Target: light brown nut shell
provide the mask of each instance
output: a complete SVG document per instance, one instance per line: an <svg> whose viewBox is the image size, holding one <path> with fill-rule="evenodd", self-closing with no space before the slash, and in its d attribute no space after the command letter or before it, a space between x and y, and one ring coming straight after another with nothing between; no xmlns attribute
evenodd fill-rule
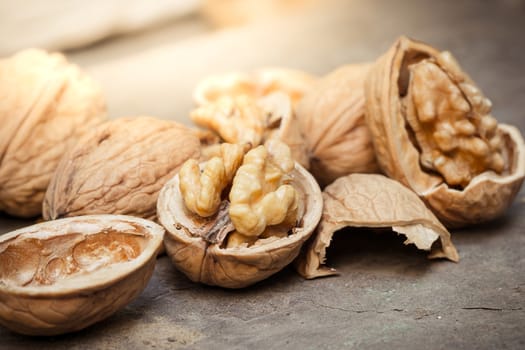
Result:
<svg viewBox="0 0 525 350"><path fill-rule="evenodd" d="M52 174L63 154L78 137L105 119L106 111L105 102L99 86L76 66L68 63L62 55L56 53L52 54L33 49L23 51L9 58L0 60L0 143L0 210L15 216L26 217L40 215L44 194Z"/></svg>
<svg viewBox="0 0 525 350"><path fill-rule="evenodd" d="M136 118L122 118L105 123L94 129L81 140L62 158L47 190L43 207L43 217L47 220L65 217L92 214L126 214L151 219L155 218L158 193L166 181L174 176L184 161L190 158L198 159L200 155L200 142L196 133L176 122L147 117Z"/></svg>
<svg viewBox="0 0 525 350"><path fill-rule="evenodd" d="M277 91L280 91L289 95L294 105L310 89L316 80L314 76L302 71L285 68L272 68L268 67L259 69L249 73L245 72L232 72L214 75L208 77L199 82L193 92L193 98L198 107L217 100L220 96L232 96L247 95L251 97L257 98L265 96Z"/></svg>
<svg viewBox="0 0 525 350"><path fill-rule="evenodd" d="M158 251L162 244L164 229L155 223L134 217L110 215L96 215L70 218L41 223L14 231L0 236L0 324L16 332L32 335L53 335L76 331L108 317L125 306L139 295L146 286L153 272Z"/></svg>
<svg viewBox="0 0 525 350"><path fill-rule="evenodd" d="M420 153L416 146L411 142L409 133L404 126L406 121L400 100L400 93L398 84L404 60L420 56L427 57L437 57L440 52L430 46L401 36L386 54L379 58L373 66L365 82L366 112L367 123L372 134L377 159L381 168L388 176L401 182L416 192L447 227L458 227L490 220L502 215L512 202L522 183L525 176L525 146L520 132L514 127L500 124L497 131L504 140L504 156L507 166L506 171L500 175L490 171L476 175L462 191L449 187L440 176L426 172L420 166Z"/></svg>
<svg viewBox="0 0 525 350"><path fill-rule="evenodd" d="M455 262L459 261L459 256L450 238L450 234L419 198L416 194L396 181L379 174L351 174L338 179L324 189L323 194L324 207L321 220L313 237L304 248L296 265L298 272L307 279L337 274L336 270L325 266L326 250L329 245L333 235L336 231L346 227L360 227L377 228L390 227L395 231L408 237L404 244L414 243L418 249L431 250L430 258L446 258Z"/></svg>
<svg viewBox="0 0 525 350"><path fill-rule="evenodd" d="M315 180L304 168L296 164L292 174L292 184L299 194L303 214L298 225L293 229L293 233L284 238L270 239L266 242L262 240L250 247L225 248L217 243L209 243L199 236L193 233L199 230L205 222L187 216L180 194L178 176L176 176L163 187L159 196L157 212L159 216L159 220L167 231L164 241L166 252L177 269L181 271L192 281L229 288L242 288L262 280L277 272L294 260L298 254L303 243L309 238L320 219L322 207L322 199L320 190Z"/></svg>
<svg viewBox="0 0 525 350"><path fill-rule="evenodd" d="M365 111L364 80L371 66L369 63L342 66L322 78L315 84L313 89L306 94L297 105L296 112L301 134L304 135L306 146L310 160L310 171L324 187L339 177L351 173L373 173L379 171L375 156L371 135L365 121Z"/></svg>

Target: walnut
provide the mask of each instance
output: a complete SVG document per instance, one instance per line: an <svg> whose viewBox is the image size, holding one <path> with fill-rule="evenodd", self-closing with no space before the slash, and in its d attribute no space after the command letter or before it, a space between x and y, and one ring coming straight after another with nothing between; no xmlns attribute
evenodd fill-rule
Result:
<svg viewBox="0 0 525 350"><path fill-rule="evenodd" d="M192 111L191 118L196 124L209 129L218 134L222 140L228 143L236 143L255 147L270 139L274 139L284 142L290 147L294 159L307 168L309 164L303 136L297 126L297 119L293 111L292 103L289 96L281 92L275 92L258 99L245 95L220 97L217 101L206 104ZM203 148L204 160L208 160L216 151L219 146L215 144L205 144Z"/></svg>
<svg viewBox="0 0 525 350"><path fill-rule="evenodd" d="M336 69L319 80L297 105L296 113L300 131L304 138L310 171L323 187L339 177L351 173L373 173L379 171L372 142L372 138L365 121L365 115L364 80L372 64L365 63L342 66Z"/></svg>
<svg viewBox="0 0 525 350"><path fill-rule="evenodd" d="M139 295L146 286L154 270L157 253L162 244L164 229L155 223L134 217L111 215L96 215L70 218L40 223L5 234L0 237L0 324L15 332L32 335L53 335L77 331L106 318L129 303Z"/></svg>
<svg viewBox="0 0 525 350"><path fill-rule="evenodd" d="M302 71L284 68L263 68L250 73L237 72L233 72L214 75L207 77L198 83L193 93L193 98L197 106L205 105L213 102L224 96L232 97L244 95L257 99L278 91L286 93L294 104L298 102L302 97L311 87L316 80L314 76Z"/></svg>
<svg viewBox="0 0 525 350"><path fill-rule="evenodd" d="M297 126L297 120L293 108L306 92L310 90L316 80L313 76L303 72L281 68L269 68L249 73L228 73L209 77L200 82L194 92L194 99L198 107L191 115L193 121L204 128L208 128L217 133L225 142L234 143L249 143L253 148L263 143L267 140L273 138L284 142L291 148L294 159L304 167L309 168L309 162L303 136Z"/></svg>
<svg viewBox="0 0 525 350"><path fill-rule="evenodd" d="M377 158L381 168L387 175L401 182L415 191L448 227L455 227L491 220L503 214L519 190L525 176L525 155L523 138L516 128L498 123L490 113L492 105L476 85L461 69L450 53L438 51L430 46L402 37L392 47L388 52L376 61L365 81L367 122L372 135Z"/></svg>
<svg viewBox="0 0 525 350"><path fill-rule="evenodd" d="M257 105L255 100L245 95L232 97L226 96L218 98L215 102L204 105L192 111L190 116L193 122L201 126L209 128L217 133L225 142L230 143L249 144L255 146L261 143L266 124L265 119L264 111Z"/></svg>
<svg viewBox="0 0 525 350"><path fill-rule="evenodd" d="M248 152L233 179L231 189L223 191L222 201L217 212L208 218L194 214L186 208L180 189L181 175L177 175L162 188L157 205L159 220L168 232L164 242L167 252L175 266L193 281L230 288L241 288L261 280L275 273L291 262L299 253L300 247L312 233L320 218L322 203L321 192L314 178L302 167L290 160L290 151L276 141L271 141L265 146L260 146ZM202 163L199 168L205 169L207 163Z"/></svg>
<svg viewBox="0 0 525 350"><path fill-rule="evenodd" d="M200 143L196 133L186 127L175 122L148 117L137 117L112 120L95 128L65 154L51 180L43 206L43 217L47 220L70 216L93 214L124 214L153 219L156 215L156 204L158 193L165 182L176 174L184 161L191 158L198 159L200 155Z"/></svg>
<svg viewBox="0 0 525 350"><path fill-rule="evenodd" d="M286 177L294 168L294 163L289 148L284 144L271 139L265 146L259 146L246 154L242 164L235 175L229 197L230 202L229 215L236 232L230 235L227 247L233 247L255 240L266 230L267 226L285 223L288 228L294 227L297 219L297 194L293 186L287 183Z"/></svg>
<svg viewBox="0 0 525 350"><path fill-rule="evenodd" d="M230 184L234 175L241 164L244 154L244 150L241 145L224 143L219 146L220 152L220 156L215 156L208 160L201 174L198 161L194 159L190 159L185 162L180 169L179 174L180 181L179 185L181 194L186 208L192 212L202 217L208 217L214 214L218 211L221 201L221 195L224 188Z"/></svg>
<svg viewBox="0 0 525 350"><path fill-rule="evenodd" d="M298 272L305 278L312 278L337 274L336 270L325 265L326 259L326 250L329 246L334 233L346 227L390 228L394 231L406 236L405 244L413 244L419 249L431 251L429 258L445 258L457 262L460 258L450 238L450 234L415 193L397 182L382 175L376 174L351 174L338 179L324 189L323 194L324 206L321 220L312 238L306 246L296 264ZM345 233L353 232L346 229Z"/></svg>
<svg viewBox="0 0 525 350"><path fill-rule="evenodd" d="M106 111L105 102L99 86L76 66L69 63L61 54L32 49L19 52L11 57L0 60L0 122L2 126L0 136L0 210L15 216L28 217L40 215L45 191L62 155L80 136L105 119Z"/></svg>

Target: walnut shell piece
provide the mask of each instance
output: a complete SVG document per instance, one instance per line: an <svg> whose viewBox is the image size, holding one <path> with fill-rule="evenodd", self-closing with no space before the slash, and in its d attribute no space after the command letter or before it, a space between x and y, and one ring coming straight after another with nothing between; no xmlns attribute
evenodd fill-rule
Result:
<svg viewBox="0 0 525 350"><path fill-rule="evenodd" d="M381 168L388 176L401 182L416 192L447 227L458 227L490 220L502 215L512 202L525 177L525 149L522 136L516 128L500 124L490 115L491 103L448 52L441 52L426 44L401 37L386 53L375 62L365 82L366 112L367 123L372 134L377 159Z"/></svg>
<svg viewBox="0 0 525 350"><path fill-rule="evenodd" d="M40 215L45 192L51 177L62 155L76 139L96 125L104 121L106 116L105 100L99 86L76 66L67 62L64 55L32 49L22 51L8 58L0 60L0 137L0 210L19 217L30 217Z"/></svg>
<svg viewBox="0 0 525 350"><path fill-rule="evenodd" d="M351 64L340 67L318 80L314 87L297 103L296 114L299 125L300 133L303 135L309 160L309 170L323 187L341 176L356 172L363 173L375 173L379 171L372 142L372 138L365 121L365 111L364 80L371 66L370 62L360 64Z"/></svg>
<svg viewBox="0 0 525 350"><path fill-rule="evenodd" d="M95 215L69 218L46 222L23 228L0 236L0 324L18 333L33 335L55 335L80 330L106 318L136 298L146 286L153 272L158 251L162 244L164 229L155 223L135 217L111 215Z"/></svg>
<svg viewBox="0 0 525 350"><path fill-rule="evenodd" d="M296 163L290 175L289 184L298 192L298 216L296 224L285 237L278 237L279 232L272 232L248 246L227 247L227 234L233 230L233 226L228 218L228 202L224 201L216 216L209 218L203 218L193 215L186 210L179 188L179 179L178 174L163 187L159 196L157 212L160 221L167 231L164 242L167 253L175 267L186 275L192 281L229 288L242 288L262 280L279 271L295 259L302 245L312 233L320 218L322 207L322 199L320 189L314 178L302 167Z"/></svg>
<svg viewBox="0 0 525 350"><path fill-rule="evenodd" d="M94 214L125 214L151 219L155 218L158 193L165 182L176 174L183 162L190 158L198 159L200 155L200 141L195 132L176 122L147 117L114 119L94 129L81 140L62 158L47 190L43 208L44 219L48 220L71 216Z"/></svg>
<svg viewBox="0 0 525 350"><path fill-rule="evenodd" d="M360 228L358 227L377 228L391 227L393 231L400 233L407 237L405 244L413 243L419 249L431 251L429 258L446 258L455 262L459 261L459 256L450 238L450 234L446 229L418 197L415 193L396 181L379 174L351 174L338 179L324 189L323 194L324 207L322 217L314 235L305 247L296 263L297 271L307 279L337 274L335 269L325 266L326 250L335 232L346 227Z"/></svg>

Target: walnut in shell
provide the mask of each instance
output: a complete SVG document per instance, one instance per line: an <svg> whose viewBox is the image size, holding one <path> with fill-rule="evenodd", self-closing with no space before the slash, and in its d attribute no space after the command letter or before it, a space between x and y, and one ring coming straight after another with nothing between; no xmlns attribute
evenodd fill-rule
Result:
<svg viewBox="0 0 525 350"><path fill-rule="evenodd" d="M320 79L314 86L299 102L296 109L297 120L299 121L300 132L304 137L310 171L323 187L339 177L351 173L373 173L379 170L376 160L371 135L366 124L365 115L364 80L371 65L366 63L342 66Z"/></svg>
<svg viewBox="0 0 525 350"><path fill-rule="evenodd" d="M447 227L456 227L490 220L502 215L512 202L525 177L525 146L520 132L514 127L497 123L496 119L490 115L491 103L448 52L441 52L428 45L402 37L372 67L365 83L367 114L367 123L372 134L377 158L381 168L386 174L411 188L420 196Z"/></svg>
<svg viewBox="0 0 525 350"><path fill-rule="evenodd" d="M222 201L217 211L211 216L203 217L192 212L185 206L186 196L181 191L181 184L188 181L182 171L163 187L159 196L157 212L160 221L167 231L164 242L166 251L175 266L193 281L230 288L239 288L247 286L266 278L280 270L297 256L301 246L311 235L320 218L322 207L321 191L314 178L302 167L290 159L285 145L272 141L273 145L260 146L250 151L244 156L242 164L235 171L230 189L216 177L207 175L223 173L228 178L231 172L222 169L235 169L227 165L235 163L223 158L223 167L219 158L212 158L216 164L210 164L211 160L200 165L202 174L199 187L195 189L195 195L207 196L211 193L222 193ZM217 181L213 191L201 192L209 179Z"/></svg>
<svg viewBox="0 0 525 350"><path fill-rule="evenodd" d="M43 207L43 217L48 220L64 217L92 214L124 214L153 219L156 215L156 204L158 193L165 182L176 174L184 161L191 158L199 159L200 153L200 141L195 132L176 122L147 117L114 119L94 129L75 145L61 160L47 190Z"/></svg>
<svg viewBox="0 0 525 350"><path fill-rule="evenodd" d="M307 279L336 274L336 270L325 265L326 251L335 232L345 227L390 228L394 231L406 236L405 244L413 244L419 249L431 251L429 258L445 258L457 262L459 258L457 251L451 241L449 232L430 211L416 194L398 182L378 174L351 174L338 179L324 189L323 194L324 207L322 217L314 235L303 250L296 266L300 274Z"/></svg>
<svg viewBox="0 0 525 350"><path fill-rule="evenodd" d="M41 223L14 231L0 236L0 324L16 332L32 335L53 335L76 331L104 319L125 306L139 295L146 286L153 272L158 251L162 244L164 229L155 223L135 217L111 215L96 215L69 218Z"/></svg>
<svg viewBox="0 0 525 350"><path fill-rule="evenodd" d="M248 95L230 96L223 96L214 101L200 107L191 113L192 120L201 127L205 127L219 135L221 140L228 143L244 144L250 147L255 147L270 139L274 139L285 143L290 147L294 160L308 169L309 161L303 135L297 125L297 121L290 96L282 92L278 91L257 99ZM203 153L213 153L213 149L221 146L203 142Z"/></svg>
<svg viewBox="0 0 525 350"><path fill-rule="evenodd" d="M64 56L57 53L49 54L43 51L34 49L23 51L0 61L0 155L0 210L15 216L26 217L36 216L41 213L44 194L52 174L64 152L85 132L104 120L106 112L105 102L99 86L76 66L67 62Z"/></svg>

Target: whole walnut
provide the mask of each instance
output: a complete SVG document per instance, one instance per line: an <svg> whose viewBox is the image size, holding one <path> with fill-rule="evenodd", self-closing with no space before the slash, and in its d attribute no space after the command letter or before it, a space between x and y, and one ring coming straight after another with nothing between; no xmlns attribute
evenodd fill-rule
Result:
<svg viewBox="0 0 525 350"><path fill-rule="evenodd" d="M32 49L19 52L11 57L0 60L0 147L0 210L19 217L32 217L40 214L44 195L52 174L63 154L79 136L104 120L106 113L105 101L99 86L76 66L67 62L64 55Z"/></svg>
<svg viewBox="0 0 525 350"><path fill-rule="evenodd" d="M158 193L165 182L176 174L183 162L191 158L199 159L200 155L200 142L196 132L176 122L148 117L115 119L102 124L84 136L61 160L50 182L43 205L43 218L49 220L72 216L95 214L123 214L152 219L156 218L156 204Z"/></svg>
<svg viewBox="0 0 525 350"><path fill-rule="evenodd" d="M309 161L309 170L323 187L340 177L352 173L373 173L379 170L376 160L371 135L366 124L365 113L364 80L370 68L371 64L364 63L347 65L338 68L320 79L314 86L299 102L296 108L296 114L300 131L304 138Z"/></svg>

